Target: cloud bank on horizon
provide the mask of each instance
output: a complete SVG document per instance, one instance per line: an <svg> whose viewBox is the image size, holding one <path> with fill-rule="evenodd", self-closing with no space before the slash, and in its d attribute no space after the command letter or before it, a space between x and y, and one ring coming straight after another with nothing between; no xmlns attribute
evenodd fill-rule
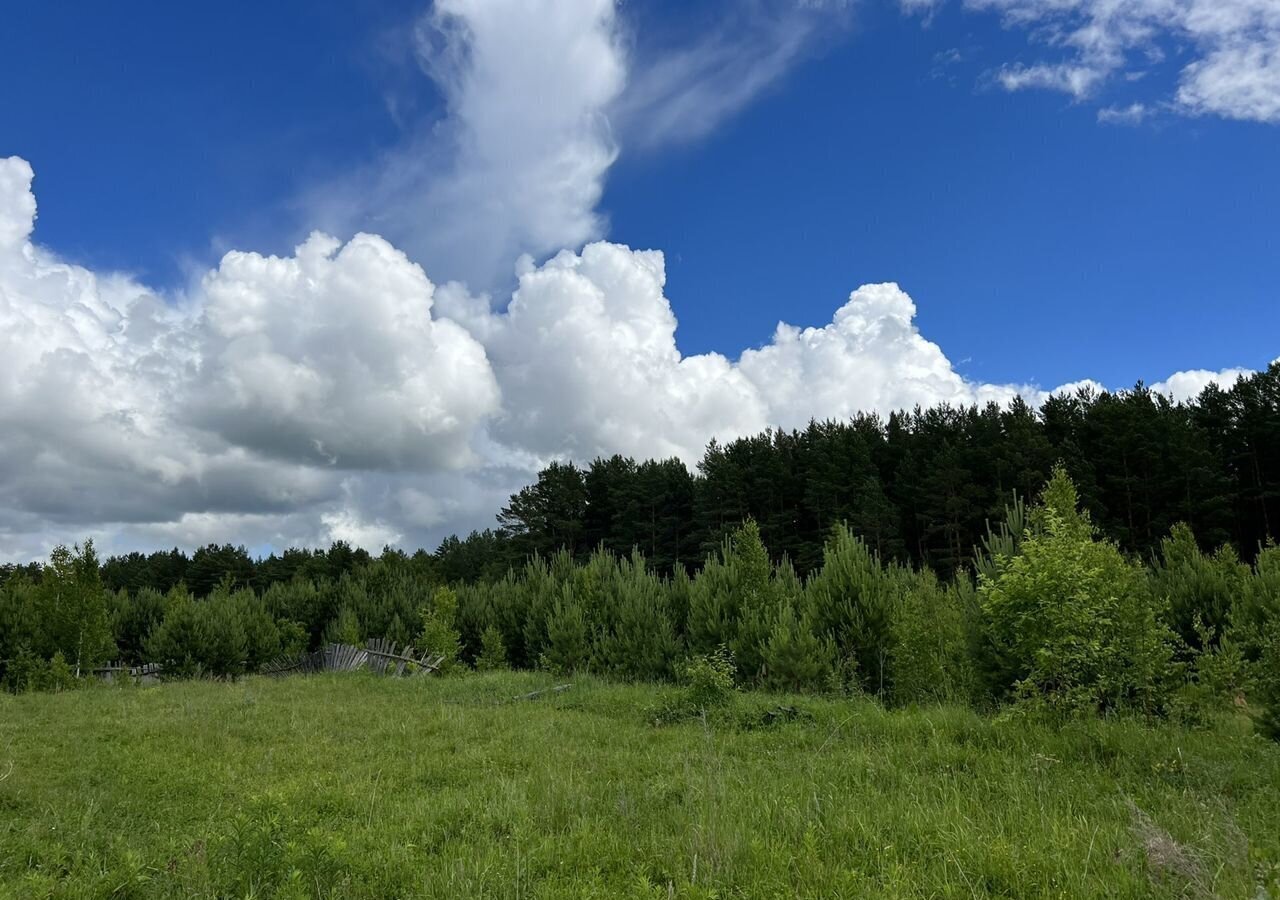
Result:
<svg viewBox="0 0 1280 900"><path fill-rule="evenodd" d="M612 0L441 0L419 27L422 59L448 100L448 117L352 188L376 208L393 239L362 231L345 241L317 231L286 257L232 251L183 294L163 296L124 274L86 270L36 242L33 168L19 156L0 160L0 559L38 557L52 544L94 536L106 551L233 541L255 547L324 544L339 538L375 550L387 543L429 545L447 533L487 525L505 498L552 458L588 459L610 453L697 461L708 441L872 410L1046 397L1035 385L995 385L969 381L915 325L916 304L896 283L860 286L822 327L779 325L768 341L737 356L680 353L662 253L606 242L597 204L629 118L669 102L685 110L663 121L671 141L732 67L727 62L699 71L678 53L666 63L690 74L679 82L635 72ZM714 38L714 45L776 46L780 59L794 57L819 16L843 16L844 4L812 3L794 18L781 16ZM515 260L516 288L501 306L460 280L437 280L414 259L452 258L480 286ZM1181 372L1152 387L1183 399L1244 372ZM709 115L730 115L721 96ZM628 84L644 87L628 101Z"/></svg>

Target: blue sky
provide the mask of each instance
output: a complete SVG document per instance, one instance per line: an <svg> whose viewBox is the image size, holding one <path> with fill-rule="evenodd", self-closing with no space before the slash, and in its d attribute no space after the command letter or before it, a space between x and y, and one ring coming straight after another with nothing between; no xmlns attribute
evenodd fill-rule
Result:
<svg viewBox="0 0 1280 900"><path fill-rule="evenodd" d="M0 553L15 557L88 532L129 547L230 539L263 546L343 540L419 544L491 520L493 509L547 460L617 452L696 459L708 438L916 403L996 401L1086 379L1121 388L1143 379L1187 396L1208 380L1267 365L1280 347L1280 5L1271 0L1135 0L1120 9L1102 0L749 0L687 4L640 0L397 0L113 5L78 1L15 7L0 45L0 317L0 374L23 387L0 405ZM40 216L29 246L31 196ZM379 236L344 247L357 230Z"/></svg>
<svg viewBox="0 0 1280 900"><path fill-rule="evenodd" d="M944 6L927 26L890 3L866 2L841 37L818 48L704 140L623 155L607 180L603 204L612 240L664 250L682 350L732 353L766 340L778 319L819 326L854 287L868 281L897 280L917 299L920 328L974 378L1052 385L1088 376L1118 387L1180 369L1263 365L1276 354L1280 320L1280 130L1270 124L1176 117L1136 127L1099 124L1098 108L1129 97L1122 86L1097 103L1046 92L1008 93L983 83L989 70L1028 52L1024 35L1002 28L998 16ZM385 48L391 33L422 11L415 3L131 4L127 13L109 4L22 4L0 38L0 75L25 89L0 93L0 144L34 163L42 211L38 239L77 261L138 272L149 283L172 284L188 266L206 267L229 245L286 252L303 229L293 205L299 192L346 166L360 165L404 135L387 106L391 95L427 116L440 105L437 91ZM645 23L676 15L659 4L635 3Z"/></svg>

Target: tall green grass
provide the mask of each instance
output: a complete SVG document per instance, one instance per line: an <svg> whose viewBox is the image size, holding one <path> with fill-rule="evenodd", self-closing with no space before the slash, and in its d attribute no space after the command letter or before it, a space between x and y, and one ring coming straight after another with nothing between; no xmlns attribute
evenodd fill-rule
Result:
<svg viewBox="0 0 1280 900"><path fill-rule="evenodd" d="M656 897L1083 897L1276 896L1280 862L1280 748L1226 722L1214 732L1091 720L1056 729L1026 721L986 719L957 707L887 712L871 702L742 694L730 710L676 724L654 726L653 715L675 689L576 680L572 690L517 702L511 698L551 683L539 675L496 673L459 678L394 680L354 675L99 689L54 695L0 696L0 897ZM766 714L779 705L797 708L789 722Z"/></svg>

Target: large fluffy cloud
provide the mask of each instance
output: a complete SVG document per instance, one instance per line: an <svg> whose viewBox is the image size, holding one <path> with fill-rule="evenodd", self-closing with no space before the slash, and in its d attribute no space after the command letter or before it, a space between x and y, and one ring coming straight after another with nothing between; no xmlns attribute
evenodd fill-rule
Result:
<svg viewBox="0 0 1280 900"><path fill-rule="evenodd" d="M24 555L49 542L105 530L149 535L148 543L203 534L268 542L324 539L355 528L352 498L362 492L348 471L430 473L469 464L475 427L498 408L498 389L481 345L459 325L431 317L433 287L422 270L379 238L358 236L345 246L316 235L288 259L230 253L189 298L161 298L125 276L102 275L61 260L31 241L35 212L31 167L21 158L0 159L0 556Z"/></svg>
<svg viewBox="0 0 1280 900"><path fill-rule="evenodd" d="M1168 56L1176 60L1178 84L1172 96L1154 98L1105 111L1103 121L1134 122L1163 107L1186 115L1215 115L1233 119L1280 123L1280 5L1273 0L1000 0L964 0L967 8L998 13L1009 27L1028 30L1036 42L1052 49L1052 59L1003 66L995 77L1007 89L1042 88L1059 90L1079 99L1098 95L1104 86L1124 75L1131 82L1162 66ZM934 9L944 0L899 0L906 10Z"/></svg>
<svg viewBox="0 0 1280 900"><path fill-rule="evenodd" d="M968 404L990 400L1011 400L1020 390L1015 386L978 384L967 381L956 372L939 346L922 337L914 323L916 304L897 284L867 285L852 293L847 303L837 311L831 323L823 327L802 329L780 322L770 345L743 353L740 367L767 400L772 423L796 427L812 418L847 417L864 410L886 411L939 403Z"/></svg>
<svg viewBox="0 0 1280 900"><path fill-rule="evenodd" d="M682 357L675 341L676 319L664 294L665 274L662 253L639 252L614 244L598 243L587 246L580 255L565 251L537 269L525 268L508 311L492 323L489 344L503 384L506 411L494 430L501 439L543 455L569 453L579 458L616 452L692 458L709 437L740 435L767 425L767 411L755 387L721 355Z"/></svg>
<svg viewBox="0 0 1280 900"><path fill-rule="evenodd" d="M476 425L498 408L498 390L482 346L457 323L431 318L433 286L422 270L380 237L358 233L346 246L330 236L315 233L289 258L264 257L255 253L231 252L201 283L202 315L194 336L199 355L184 399L193 422L215 432L230 443L282 460L352 469L382 469L456 467L469 461L469 439Z"/></svg>
<svg viewBox="0 0 1280 900"><path fill-rule="evenodd" d="M383 543L428 544L445 533L486 523L504 498L551 458L588 459L613 452L697 461L707 441L872 409L1043 396L1033 388L973 383L957 373L941 348L918 333L913 300L895 284L856 289L826 327L800 329L781 322L769 343L731 358L680 353L661 253L602 242L519 267L518 286L504 312L454 282L437 289L423 270L381 237L360 234L345 242L316 233L287 258L233 251L182 297L160 297L126 276L104 275L63 261L31 240L36 209L27 162L0 159L0 558L40 556L52 542L97 536L108 550L232 540L258 547L345 539L377 550ZM1183 372L1155 387L1180 397L1239 373Z"/></svg>
<svg viewBox="0 0 1280 900"><path fill-rule="evenodd" d="M413 28L411 54L440 89L446 109L445 118L420 124L408 141L364 172L323 188L313 200L313 213L331 229L371 228L390 238L445 279L463 280L480 289L502 281L520 252L544 254L602 236L605 222L597 210L606 174L618 153L606 111L622 92L626 77L626 55L613 0L438 0Z"/></svg>

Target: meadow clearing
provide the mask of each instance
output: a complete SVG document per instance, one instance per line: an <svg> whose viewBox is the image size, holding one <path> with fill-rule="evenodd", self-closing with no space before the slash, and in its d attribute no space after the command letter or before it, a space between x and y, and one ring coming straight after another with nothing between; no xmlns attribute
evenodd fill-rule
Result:
<svg viewBox="0 0 1280 900"><path fill-rule="evenodd" d="M725 708L656 725L656 713L677 703L682 689L575 677L571 690L513 699L557 683L547 674L498 672L437 678L385 679L361 673L97 688L54 694L0 695L0 898L179 897L1073 897L1274 897L1280 880L1280 747L1229 716L1207 730L1092 719L1051 727L1016 714L991 718L957 706L886 710L870 699L738 693Z"/></svg>

